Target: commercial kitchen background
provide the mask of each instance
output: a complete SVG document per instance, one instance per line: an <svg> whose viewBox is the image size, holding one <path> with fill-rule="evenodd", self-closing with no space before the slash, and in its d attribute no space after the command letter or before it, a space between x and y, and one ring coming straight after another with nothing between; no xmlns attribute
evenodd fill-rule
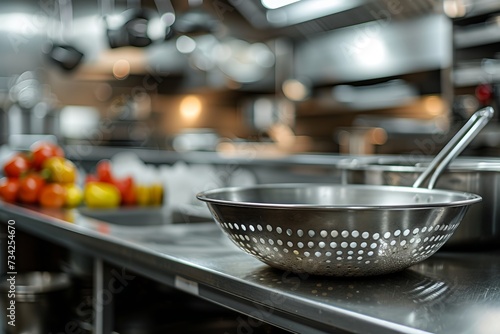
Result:
<svg viewBox="0 0 500 334"><path fill-rule="evenodd" d="M279 1L114 1L68 1L2 1L0 52L1 143L21 147L27 135L51 134L62 144L73 145L135 147L182 151L194 150L215 151L237 154L250 146L263 155L311 152L372 153L434 153L444 141L434 137L447 133L482 105L497 105L498 55L498 7L494 1L387 0L383 1L297 1L285 6ZM479 155L494 155L498 152L497 123L473 145ZM438 143L429 148L429 140Z"/></svg>

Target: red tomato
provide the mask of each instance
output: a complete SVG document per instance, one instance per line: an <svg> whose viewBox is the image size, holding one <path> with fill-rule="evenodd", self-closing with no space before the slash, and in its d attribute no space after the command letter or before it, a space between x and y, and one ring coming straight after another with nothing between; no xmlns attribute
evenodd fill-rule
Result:
<svg viewBox="0 0 500 334"><path fill-rule="evenodd" d="M481 84L476 87L475 91L475 95L478 100L483 104L488 104L493 95L493 89L491 85L487 84Z"/></svg>
<svg viewBox="0 0 500 334"><path fill-rule="evenodd" d="M120 191L121 197L121 203L124 205L133 205L137 204L137 198L136 193L134 189L134 182L132 177L130 176L129 176L122 179L115 179L113 183L118 189Z"/></svg>
<svg viewBox="0 0 500 334"><path fill-rule="evenodd" d="M34 144L31 149L32 153L32 159L33 167L37 170L41 169L43 164L46 159L53 157L65 157L63 149L59 146L55 144L48 142L40 142Z"/></svg>
<svg viewBox="0 0 500 334"><path fill-rule="evenodd" d="M102 160L98 162L96 169L96 174L100 182L113 183L113 178L111 168L111 162L108 160Z"/></svg>
<svg viewBox="0 0 500 334"><path fill-rule="evenodd" d="M15 155L9 160L8 160L4 166L4 172L7 177L19 177L30 169L31 165L29 160L25 154L19 153Z"/></svg>
<svg viewBox="0 0 500 334"><path fill-rule="evenodd" d="M42 189L45 184L45 180L41 176L37 174L30 174L20 180L19 192L18 196L20 200L24 203L30 204L34 204L38 202L39 195Z"/></svg>
<svg viewBox="0 0 500 334"><path fill-rule="evenodd" d="M45 184L40 193L39 200L41 206L49 208L61 208L65 203L66 193L65 189L61 184L55 183Z"/></svg>
<svg viewBox="0 0 500 334"><path fill-rule="evenodd" d="M125 205L129 206L136 205L137 203L137 195L135 190L134 187L130 187L132 188L128 188L122 195L122 204Z"/></svg>
<svg viewBox="0 0 500 334"><path fill-rule="evenodd" d="M0 179L0 199L1 197L4 201L11 202L15 202L17 199L19 191L19 179L15 178L11 178L5 177Z"/></svg>

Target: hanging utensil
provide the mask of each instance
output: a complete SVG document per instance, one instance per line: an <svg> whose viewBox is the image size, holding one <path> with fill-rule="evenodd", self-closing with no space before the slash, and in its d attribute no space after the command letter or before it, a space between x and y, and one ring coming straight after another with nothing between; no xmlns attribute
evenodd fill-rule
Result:
<svg viewBox="0 0 500 334"><path fill-rule="evenodd" d="M64 35L71 31L71 26L73 18L73 9L71 0L58 0L58 6L59 10L61 35L60 41L53 42L48 53L48 56L50 60L65 70L71 71L80 64L84 56L84 54L74 46L65 41Z"/></svg>

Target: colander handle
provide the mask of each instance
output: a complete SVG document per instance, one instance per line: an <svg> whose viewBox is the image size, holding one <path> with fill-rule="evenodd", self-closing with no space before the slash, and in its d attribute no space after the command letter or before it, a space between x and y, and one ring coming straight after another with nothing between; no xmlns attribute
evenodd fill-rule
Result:
<svg viewBox="0 0 500 334"><path fill-rule="evenodd" d="M475 112L466 123L445 146L436 156L431 162L427 168L416 180L413 185L414 189L420 187L425 180L431 175L428 185L428 189L433 189L437 180L443 171L470 143L483 128L492 118L494 114L494 109L491 107L485 107Z"/></svg>

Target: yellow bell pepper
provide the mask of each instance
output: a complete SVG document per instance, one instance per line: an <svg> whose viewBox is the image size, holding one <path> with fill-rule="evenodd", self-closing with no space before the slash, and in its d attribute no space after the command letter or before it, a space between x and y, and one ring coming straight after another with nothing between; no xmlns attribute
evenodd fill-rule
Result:
<svg viewBox="0 0 500 334"><path fill-rule="evenodd" d="M64 183L74 183L77 178L77 169L73 162L65 158L61 157L51 157L44 161L43 166L44 170L48 171L48 175L49 181L53 182Z"/></svg>
<svg viewBox="0 0 500 334"><path fill-rule="evenodd" d="M155 183L150 186L150 204L156 206L161 205L163 201L163 188L162 184L158 183Z"/></svg>
<svg viewBox="0 0 500 334"><path fill-rule="evenodd" d="M150 204L151 196L149 186L141 184L138 184L135 189L136 193L137 203L140 206L147 206Z"/></svg>
<svg viewBox="0 0 500 334"><path fill-rule="evenodd" d="M120 193L118 189L115 185L109 183L101 182L90 182L85 185L84 190L84 201L87 206L91 208L114 208L119 206L121 201L121 197Z"/></svg>
<svg viewBox="0 0 500 334"><path fill-rule="evenodd" d="M76 184L72 183L68 184L64 184L64 187L66 191L65 206L71 208L72 208L76 207L80 205L83 199L83 192L81 188Z"/></svg>

